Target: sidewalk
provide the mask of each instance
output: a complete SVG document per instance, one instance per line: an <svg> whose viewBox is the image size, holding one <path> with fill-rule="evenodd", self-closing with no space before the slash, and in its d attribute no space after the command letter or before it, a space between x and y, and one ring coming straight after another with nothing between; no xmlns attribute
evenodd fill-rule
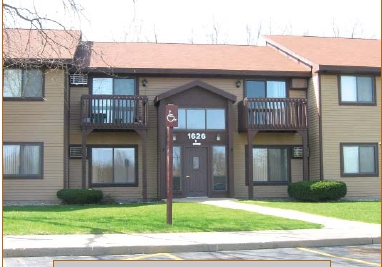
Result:
<svg viewBox="0 0 382 267"><path fill-rule="evenodd" d="M138 254L189 252L209 252L235 250L248 250L272 248L303 247L349 245L380 244L381 234L381 225L347 221L322 216L312 215L296 211L278 209L240 203L229 200L222 200L206 199L201 203L228 208L239 209L291 219L295 219L322 224L326 227L319 229L291 230L254 231L246 232L216 232L196 233L142 234L66 235L8 236L3 236L3 257L76 256L115 255Z"/></svg>

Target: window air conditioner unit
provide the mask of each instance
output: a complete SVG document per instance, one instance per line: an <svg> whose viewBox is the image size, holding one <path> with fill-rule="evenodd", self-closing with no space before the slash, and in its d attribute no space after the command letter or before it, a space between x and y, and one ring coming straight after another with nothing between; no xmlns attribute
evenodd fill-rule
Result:
<svg viewBox="0 0 382 267"><path fill-rule="evenodd" d="M80 146L71 146L70 149L70 158L82 158L82 147Z"/></svg>
<svg viewBox="0 0 382 267"><path fill-rule="evenodd" d="M70 77L70 83L73 85L87 85L88 83L88 75L86 74L71 74Z"/></svg>
<svg viewBox="0 0 382 267"><path fill-rule="evenodd" d="M293 158L302 158L303 156L303 148L301 147L293 147Z"/></svg>

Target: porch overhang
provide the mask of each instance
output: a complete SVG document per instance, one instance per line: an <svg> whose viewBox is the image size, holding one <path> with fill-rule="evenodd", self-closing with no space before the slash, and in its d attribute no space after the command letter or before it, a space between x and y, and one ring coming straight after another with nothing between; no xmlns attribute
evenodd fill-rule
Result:
<svg viewBox="0 0 382 267"><path fill-rule="evenodd" d="M202 88L222 97L232 101L232 102L236 102L237 97L234 95L227 92L223 90L208 84L200 80L196 80L191 82L175 88L165 92L156 96L154 100L154 104L157 106L162 100L172 96L183 92L192 88L198 87Z"/></svg>

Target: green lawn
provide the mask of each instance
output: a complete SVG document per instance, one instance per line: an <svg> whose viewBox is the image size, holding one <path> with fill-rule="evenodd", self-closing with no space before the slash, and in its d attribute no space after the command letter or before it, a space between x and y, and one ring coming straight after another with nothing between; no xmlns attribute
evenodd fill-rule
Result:
<svg viewBox="0 0 382 267"><path fill-rule="evenodd" d="M284 219L238 210L228 209L197 203L173 203L172 225L166 225L166 203L156 204L100 205L77 206L73 205L41 206L9 206L3 207L3 235L47 234L86 234L119 233L140 233L173 232L247 231L258 230L283 230L317 228L321 228L321 225L295 220Z"/></svg>
<svg viewBox="0 0 382 267"><path fill-rule="evenodd" d="M381 224L381 201L351 201L329 202L317 202L312 203L302 202L280 201L246 201L239 201L242 203L246 203L278 208L295 210L309 213L314 214L341 219L371 223Z"/></svg>

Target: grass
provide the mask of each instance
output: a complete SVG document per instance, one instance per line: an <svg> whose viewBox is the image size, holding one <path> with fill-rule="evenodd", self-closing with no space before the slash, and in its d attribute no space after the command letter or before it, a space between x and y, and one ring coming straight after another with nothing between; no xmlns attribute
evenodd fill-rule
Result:
<svg viewBox="0 0 382 267"><path fill-rule="evenodd" d="M56 234L83 234L128 233L186 232L239 231L266 230L283 230L317 228L321 228L321 225L295 220L289 220L245 211L228 209L197 203L173 203L172 210L172 225L167 225L166 220L167 216L165 203L157 203L153 204L105 205L89 205L85 206L69 205L45 206L9 206L3 207L3 235Z"/></svg>
<svg viewBox="0 0 382 267"><path fill-rule="evenodd" d="M239 201L242 203L254 204L263 206L295 210L300 211L312 214L320 215L342 219L354 221L359 221L369 223L374 223L381 224L381 201L350 201L328 202L303 202L281 201L250 201L246 200L244 201Z"/></svg>

